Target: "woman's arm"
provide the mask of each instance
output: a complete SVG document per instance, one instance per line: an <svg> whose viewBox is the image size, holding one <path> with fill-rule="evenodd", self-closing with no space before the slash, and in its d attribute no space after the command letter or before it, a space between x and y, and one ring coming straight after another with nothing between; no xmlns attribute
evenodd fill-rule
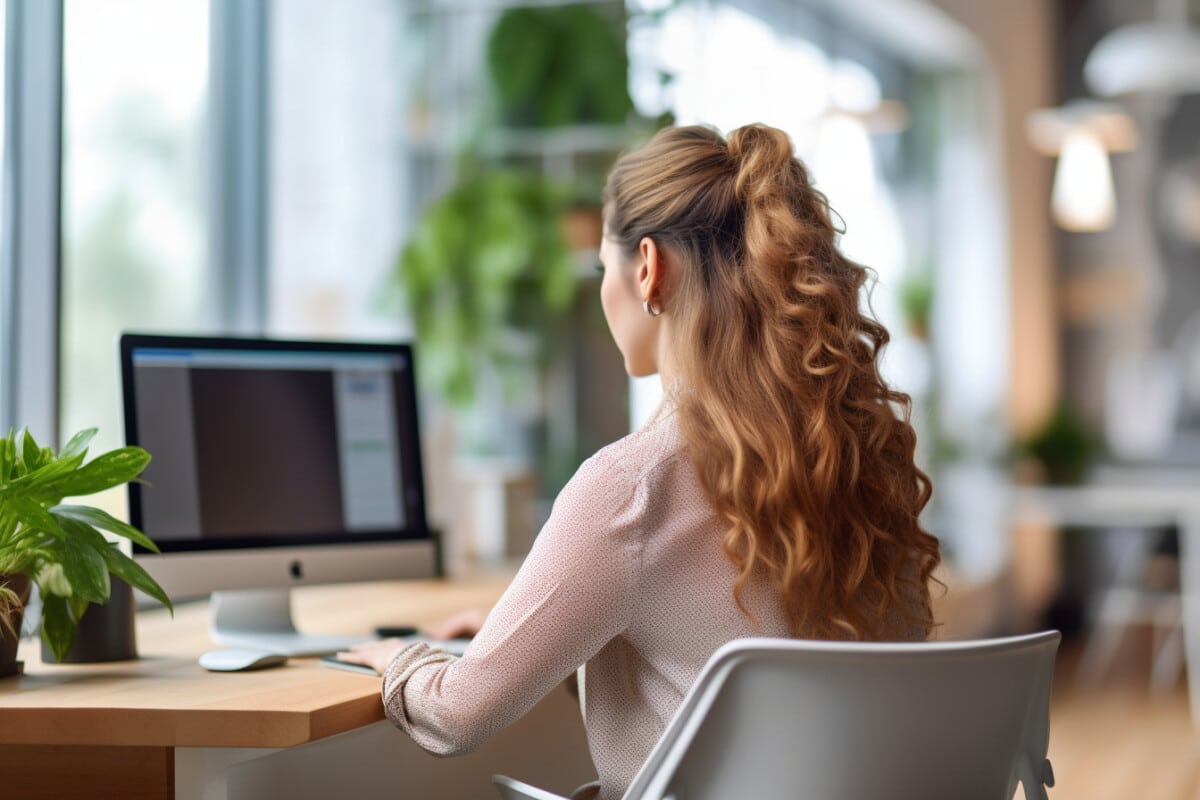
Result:
<svg viewBox="0 0 1200 800"><path fill-rule="evenodd" d="M646 502L639 484L602 452L584 464L559 497L550 517L513 582L490 614L461 659L425 643L412 644L391 658L384 671L383 698L388 717L428 751L446 755L468 752L530 710L545 695L628 626L641 555L638 531ZM373 643L372 655L381 659L391 654L382 643Z"/></svg>

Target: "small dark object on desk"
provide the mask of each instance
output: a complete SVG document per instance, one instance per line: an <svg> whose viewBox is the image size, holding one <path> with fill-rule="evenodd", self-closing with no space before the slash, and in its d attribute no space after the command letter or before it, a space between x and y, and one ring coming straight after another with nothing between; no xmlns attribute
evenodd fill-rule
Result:
<svg viewBox="0 0 1200 800"><path fill-rule="evenodd" d="M395 638L412 637L418 635L419 631L416 627L410 626L381 626L374 629L374 634L380 638Z"/></svg>

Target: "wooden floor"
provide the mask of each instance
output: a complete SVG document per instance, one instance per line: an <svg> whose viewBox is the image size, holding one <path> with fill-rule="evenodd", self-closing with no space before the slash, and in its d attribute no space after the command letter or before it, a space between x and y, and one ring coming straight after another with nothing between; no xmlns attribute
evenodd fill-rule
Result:
<svg viewBox="0 0 1200 800"><path fill-rule="evenodd" d="M1066 641L1060 654L1052 701L1050 755L1057 781L1048 796L1054 800L1200 800L1200 728L1194 727L1189 717L1186 688L1182 679L1175 689L1157 695L1149 690L1149 645L1133 636L1098 684L1085 684L1077 677L1078 643Z"/></svg>

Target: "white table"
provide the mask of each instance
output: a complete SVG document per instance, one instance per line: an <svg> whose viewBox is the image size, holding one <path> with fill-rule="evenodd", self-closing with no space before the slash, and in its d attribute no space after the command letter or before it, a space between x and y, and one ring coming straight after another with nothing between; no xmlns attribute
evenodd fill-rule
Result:
<svg viewBox="0 0 1200 800"><path fill-rule="evenodd" d="M1058 526L1143 527L1178 526L1180 546L1180 571L1185 660L1188 664L1188 691L1193 723L1200 729L1200 468L1106 468L1097 471L1087 484L1065 487L1014 487L1011 506L1013 521L1040 521Z"/></svg>

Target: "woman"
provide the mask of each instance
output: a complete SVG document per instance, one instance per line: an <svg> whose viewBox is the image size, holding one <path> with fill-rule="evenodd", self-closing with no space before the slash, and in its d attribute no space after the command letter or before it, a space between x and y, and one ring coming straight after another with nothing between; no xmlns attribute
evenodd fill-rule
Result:
<svg viewBox="0 0 1200 800"><path fill-rule="evenodd" d="M858 309L868 271L839 253L829 207L780 130L753 124L723 137L703 127L668 128L614 166L606 186L601 301L630 376L661 375L666 398L647 425L591 457L563 490L522 568L461 659L425 644L372 643L347 656L380 670L387 716L426 749L443 754L466 752L519 717L577 668L588 737L603 800L621 797L706 660L726 640L749 636L882 640L923 640L933 626L927 582L939 560L938 542L921 528L918 516L930 496L929 480L912 462L916 436L907 420L910 398L886 387L876 365L888 332Z"/></svg>

